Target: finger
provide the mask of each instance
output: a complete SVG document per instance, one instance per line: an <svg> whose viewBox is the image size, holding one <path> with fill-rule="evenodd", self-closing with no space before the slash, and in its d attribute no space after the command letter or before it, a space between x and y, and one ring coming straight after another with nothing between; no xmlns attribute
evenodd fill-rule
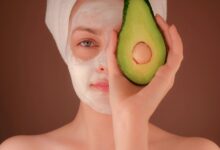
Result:
<svg viewBox="0 0 220 150"><path fill-rule="evenodd" d="M147 95L151 97L155 100L154 105L157 106L162 99L170 89L173 86L175 78L176 73L180 66L181 62L183 58L183 48L182 41L175 27L175 26L172 25L169 29L169 32L171 40L172 46L171 44L169 52L168 54L167 63L159 68L151 82L150 82L148 86L146 86L143 90L139 92L139 95L143 97L143 96Z"/></svg>
<svg viewBox="0 0 220 150"><path fill-rule="evenodd" d="M146 107L146 109L152 110L153 113L155 110L166 95L171 88L172 88L174 81L174 77L171 75L169 75L169 67L168 69L166 65L160 67L157 73L150 83L146 86L140 91L139 91L137 95L138 99L142 100L147 98L149 99L145 101Z"/></svg>
<svg viewBox="0 0 220 150"><path fill-rule="evenodd" d="M109 85L111 93L111 95L116 95L117 91L121 89L120 88L122 89L123 84L120 83L125 82L124 78L120 71L119 67L117 63L116 57L117 41L117 34L114 30L111 34L111 38L109 44L108 43L107 56L108 72Z"/></svg>
<svg viewBox="0 0 220 150"><path fill-rule="evenodd" d="M154 77L148 85L143 88L144 89L139 92L140 96L142 96L146 95L155 99L156 101L156 99L160 100L168 91L173 85L174 81L174 75L172 74L172 70L166 65L164 65L159 68Z"/></svg>
<svg viewBox="0 0 220 150"><path fill-rule="evenodd" d="M162 30L167 42L169 50L168 53L167 64L171 66L169 67L173 67L175 68L173 73L176 73L178 69L183 58L183 48L182 41L177 31L175 26L173 24L170 28L169 26L166 22L160 15L156 15L156 19L158 23Z"/></svg>
<svg viewBox="0 0 220 150"><path fill-rule="evenodd" d="M172 46L171 44L167 60L167 64L171 69L172 67L173 73L173 74L177 74L176 73L178 70L180 66L183 59L183 46L182 41L179 34L178 33L176 27L173 25L172 25L169 30L170 36L171 36Z"/></svg>
<svg viewBox="0 0 220 150"><path fill-rule="evenodd" d="M170 28L168 24L166 22L161 16L157 14L156 16L156 20L159 26L162 31L167 43L168 48L172 45L171 38L169 32L169 28Z"/></svg>
<svg viewBox="0 0 220 150"><path fill-rule="evenodd" d="M149 83L148 88L151 88L152 86L152 89L157 86L159 87L157 88L161 88L161 91L165 91L165 89L169 89L172 85L174 81L175 75L180 66L181 62L183 58L183 48L181 39L174 25L172 25L169 29L169 33L171 38L172 46L171 44L167 59L167 63L159 68L151 82Z"/></svg>

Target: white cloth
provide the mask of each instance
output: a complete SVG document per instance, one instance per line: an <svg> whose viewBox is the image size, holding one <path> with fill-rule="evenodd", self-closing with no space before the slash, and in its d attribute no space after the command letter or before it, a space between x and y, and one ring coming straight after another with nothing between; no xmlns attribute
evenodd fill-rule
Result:
<svg viewBox="0 0 220 150"><path fill-rule="evenodd" d="M76 1L77 0L47 0L47 4L45 21L47 26L56 42L58 49L64 61L67 62L68 55L69 54L65 52L66 48L67 41L68 35L68 31L69 19L71 12L72 9ZM167 17L167 0L149 0L153 9L155 15L156 14L160 14L165 20Z"/></svg>

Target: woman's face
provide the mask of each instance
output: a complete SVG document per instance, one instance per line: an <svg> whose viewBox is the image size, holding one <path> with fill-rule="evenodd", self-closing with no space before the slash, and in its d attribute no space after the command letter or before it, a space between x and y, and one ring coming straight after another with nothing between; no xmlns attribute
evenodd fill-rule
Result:
<svg viewBox="0 0 220 150"><path fill-rule="evenodd" d="M69 33L67 51L71 52L68 61L68 69L69 69L73 85L77 94L81 101L87 104L96 111L102 113L111 114L111 110L109 102L108 89L108 75L107 60L106 55L109 48L110 37L112 30L119 31L121 26L122 21L123 1L121 0L86 0L82 1L78 1L73 10L70 18L69 29Z"/></svg>

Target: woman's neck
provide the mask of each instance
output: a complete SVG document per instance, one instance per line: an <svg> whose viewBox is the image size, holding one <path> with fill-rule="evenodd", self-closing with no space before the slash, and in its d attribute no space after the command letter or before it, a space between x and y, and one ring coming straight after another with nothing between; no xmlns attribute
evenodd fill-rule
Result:
<svg viewBox="0 0 220 150"><path fill-rule="evenodd" d="M77 114L75 118L69 125L69 132L74 133L74 137L77 137L77 140L82 141L86 141L85 145L86 143L87 145L89 150L104 150L102 149L109 150L113 150L114 148L113 126L112 120L112 116L110 115L102 114L97 112L92 109L87 105L80 101L80 105ZM152 124L150 122L149 124L149 142L152 142L156 140L160 137L161 137L162 133L165 134L165 132L160 129Z"/></svg>
<svg viewBox="0 0 220 150"><path fill-rule="evenodd" d="M71 124L73 128L75 131L72 132L77 133L82 137L82 138L88 142L89 149L97 149L95 150L104 149L114 149L113 127L112 124L112 117L111 115L103 114L97 112L92 109L87 105L82 102L80 102L80 104L79 109L75 118Z"/></svg>

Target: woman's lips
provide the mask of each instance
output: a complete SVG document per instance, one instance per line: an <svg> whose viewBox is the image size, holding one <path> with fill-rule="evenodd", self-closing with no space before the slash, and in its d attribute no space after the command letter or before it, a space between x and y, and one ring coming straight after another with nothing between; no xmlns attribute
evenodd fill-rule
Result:
<svg viewBox="0 0 220 150"><path fill-rule="evenodd" d="M109 86L108 82L99 82L91 84L90 85L90 86L96 89L100 90L104 92L108 92L109 90Z"/></svg>

